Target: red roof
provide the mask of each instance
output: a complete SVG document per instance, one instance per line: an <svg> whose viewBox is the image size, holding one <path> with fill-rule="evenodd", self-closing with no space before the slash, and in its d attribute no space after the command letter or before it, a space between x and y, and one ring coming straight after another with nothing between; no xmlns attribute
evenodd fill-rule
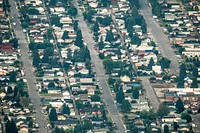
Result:
<svg viewBox="0 0 200 133"><path fill-rule="evenodd" d="M6 45L4 46L0 46L0 49L3 50L10 50L14 48L10 45Z"/></svg>

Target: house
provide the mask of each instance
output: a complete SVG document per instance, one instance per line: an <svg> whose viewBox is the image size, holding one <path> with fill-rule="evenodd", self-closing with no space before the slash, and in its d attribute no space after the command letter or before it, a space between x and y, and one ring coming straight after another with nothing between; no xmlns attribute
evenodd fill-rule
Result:
<svg viewBox="0 0 200 133"><path fill-rule="evenodd" d="M56 121L55 123L58 128L62 128L66 130L66 129L70 129L74 128L77 124L79 124L78 120L72 119L66 119L68 120Z"/></svg>
<svg viewBox="0 0 200 133"><path fill-rule="evenodd" d="M48 94L61 94L61 87L48 87Z"/></svg>
<svg viewBox="0 0 200 133"><path fill-rule="evenodd" d="M156 66L152 66L152 70L157 74L161 74L162 72L161 66L155 65Z"/></svg>

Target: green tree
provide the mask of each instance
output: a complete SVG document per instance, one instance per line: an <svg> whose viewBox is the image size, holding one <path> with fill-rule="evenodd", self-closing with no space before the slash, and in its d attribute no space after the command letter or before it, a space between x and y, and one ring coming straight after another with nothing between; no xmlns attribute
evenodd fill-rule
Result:
<svg viewBox="0 0 200 133"><path fill-rule="evenodd" d="M114 84L116 80L110 77L108 79L108 84L110 85Z"/></svg>
<svg viewBox="0 0 200 133"><path fill-rule="evenodd" d="M181 99L180 97L176 102L176 105L175 105L178 113L182 113L184 110L184 105L182 100Z"/></svg>
<svg viewBox="0 0 200 133"><path fill-rule="evenodd" d="M133 91L132 95L134 99L138 99L139 97L139 92L138 88L135 88Z"/></svg>
<svg viewBox="0 0 200 133"><path fill-rule="evenodd" d="M95 94L96 95L92 95L91 97L91 101L95 102L99 102L101 100L100 96Z"/></svg>
<svg viewBox="0 0 200 133"><path fill-rule="evenodd" d="M83 102L80 100L76 100L75 103L77 108L80 109L83 107Z"/></svg>
<svg viewBox="0 0 200 133"><path fill-rule="evenodd" d="M9 73L10 82L16 82L17 74L14 70Z"/></svg>
<svg viewBox="0 0 200 133"><path fill-rule="evenodd" d="M157 113L158 116L162 117L168 115L169 111L170 112L168 107L163 103L162 102L159 106Z"/></svg>
<svg viewBox="0 0 200 133"><path fill-rule="evenodd" d="M159 17L161 17L162 13L161 7L159 3L157 2L155 6L153 6L152 11L153 14Z"/></svg>
<svg viewBox="0 0 200 133"><path fill-rule="evenodd" d="M39 10L32 8L34 9L28 9L29 16L30 15L39 15L40 14Z"/></svg>
<svg viewBox="0 0 200 133"><path fill-rule="evenodd" d="M138 10L140 7L139 0L129 0L131 7L136 7Z"/></svg>
<svg viewBox="0 0 200 133"><path fill-rule="evenodd" d="M122 101L122 103L121 108L123 113L127 113L131 111L131 105L128 100L126 100Z"/></svg>
<svg viewBox="0 0 200 133"><path fill-rule="evenodd" d="M105 40L111 43L112 42L114 41L114 36L112 30L112 29L108 30L107 29L106 38Z"/></svg>
<svg viewBox="0 0 200 133"><path fill-rule="evenodd" d="M66 133L66 131L62 128L55 127L53 131L51 132L54 133Z"/></svg>
<svg viewBox="0 0 200 133"><path fill-rule="evenodd" d="M93 31L97 33L99 30L99 25L97 20L94 24L93 29Z"/></svg>
<svg viewBox="0 0 200 133"><path fill-rule="evenodd" d="M192 121L192 116L191 118L190 114L186 113L182 113L181 115L181 119L183 119L187 120L188 123Z"/></svg>
<svg viewBox="0 0 200 133"><path fill-rule="evenodd" d="M41 61L40 56L38 52L38 50L34 50L33 53L33 66L38 67L38 66Z"/></svg>
<svg viewBox="0 0 200 133"><path fill-rule="evenodd" d="M116 94L116 99L117 103L122 103L123 102L125 98L124 93L122 89L120 89Z"/></svg>
<svg viewBox="0 0 200 133"><path fill-rule="evenodd" d="M14 89L14 97L18 94L19 90L17 86L15 86Z"/></svg>
<svg viewBox="0 0 200 133"><path fill-rule="evenodd" d="M74 133L81 133L82 131L82 127L79 123L78 125L76 125L74 129Z"/></svg>
<svg viewBox="0 0 200 133"><path fill-rule="evenodd" d="M89 131L87 130L92 130L94 127L91 121L87 119L86 118L83 122L83 124L82 128L84 132Z"/></svg>
<svg viewBox="0 0 200 133"><path fill-rule="evenodd" d="M198 88L198 82L196 77L193 78L193 79L190 87L193 88Z"/></svg>
<svg viewBox="0 0 200 133"><path fill-rule="evenodd" d="M184 88L184 79L179 77L178 78L177 88Z"/></svg>
<svg viewBox="0 0 200 133"><path fill-rule="evenodd" d="M59 26L60 24L60 17L55 15L53 16L51 16L50 21L51 19L51 24L54 25L55 25Z"/></svg>
<svg viewBox="0 0 200 133"><path fill-rule="evenodd" d="M50 6L55 6L57 2L57 0L50 0L49 5Z"/></svg>
<svg viewBox="0 0 200 133"><path fill-rule="evenodd" d="M10 40L10 43L13 43L13 47L16 48L18 48L18 39L16 38L14 38Z"/></svg>
<svg viewBox="0 0 200 133"><path fill-rule="evenodd" d="M193 64L192 75L192 76L197 77L198 77L198 69L195 64L194 66Z"/></svg>
<svg viewBox="0 0 200 133"><path fill-rule="evenodd" d="M70 108L67 106L69 105L63 104L62 109L61 113L62 112L64 114L70 115Z"/></svg>
<svg viewBox="0 0 200 133"><path fill-rule="evenodd" d="M68 10L68 14L70 14L72 16L76 16L78 12L76 8L74 7L70 7Z"/></svg>
<svg viewBox="0 0 200 133"><path fill-rule="evenodd" d="M177 130L179 126L177 122L173 122L173 126L174 130Z"/></svg>
<svg viewBox="0 0 200 133"><path fill-rule="evenodd" d="M164 125L164 133L169 133L169 126L168 125Z"/></svg>
<svg viewBox="0 0 200 133"><path fill-rule="evenodd" d="M48 87L48 88L55 87L56 87L54 83L55 82L49 82Z"/></svg>
<svg viewBox="0 0 200 133"><path fill-rule="evenodd" d="M148 67L150 69L152 69L152 66L154 66L154 61L152 57L149 62Z"/></svg>
<svg viewBox="0 0 200 133"><path fill-rule="evenodd" d="M163 57L158 60L160 61L158 61L163 69L168 68L170 68L170 63L172 62L168 59L164 57Z"/></svg>
<svg viewBox="0 0 200 133"><path fill-rule="evenodd" d="M103 40L102 36L101 39L98 45L99 46L99 50L102 50L103 49L105 45L103 41Z"/></svg>
<svg viewBox="0 0 200 133"><path fill-rule="evenodd" d="M62 37L63 40L68 39L69 39L69 34L68 36L69 32L65 30Z"/></svg>
<svg viewBox="0 0 200 133"><path fill-rule="evenodd" d="M12 118L10 122L10 120L7 121L5 126L6 128L6 133L18 133L18 130L14 121L13 120Z"/></svg>
<svg viewBox="0 0 200 133"><path fill-rule="evenodd" d="M57 121L58 120L57 115L57 114L56 110L53 106L50 111L49 118L50 121Z"/></svg>
<svg viewBox="0 0 200 133"><path fill-rule="evenodd" d="M83 43L83 39L81 30L79 30L81 29L77 30L77 35L75 41L75 43L74 44L79 47L81 48L84 47Z"/></svg>
<svg viewBox="0 0 200 133"><path fill-rule="evenodd" d="M184 79L185 78L187 77L186 70L185 62L184 64L183 62L180 66L180 68L179 77Z"/></svg>
<svg viewBox="0 0 200 133"><path fill-rule="evenodd" d="M141 43L141 40L137 34L136 34L132 36L131 39L131 44L136 44L138 47Z"/></svg>
<svg viewBox="0 0 200 133"><path fill-rule="evenodd" d="M12 94L13 92L12 88L13 87L9 86L7 88L7 94Z"/></svg>

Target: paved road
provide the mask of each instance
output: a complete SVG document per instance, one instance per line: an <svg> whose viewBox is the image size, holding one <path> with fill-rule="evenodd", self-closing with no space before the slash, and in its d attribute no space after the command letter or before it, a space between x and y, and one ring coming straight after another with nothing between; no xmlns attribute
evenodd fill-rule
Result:
<svg viewBox="0 0 200 133"><path fill-rule="evenodd" d="M36 123L40 124L39 125L39 132L42 133L46 133L47 131L45 128L46 125L45 118L41 111L42 110L41 106L40 99L39 95L36 90L36 84L35 86L36 80L34 74L32 70L32 66L31 62L32 62L29 58L28 50L29 52L29 50L27 41L23 32L23 30L21 26L20 25L19 19L17 18L19 14L18 11L18 9L16 9L17 5L16 5L14 0L10 0L11 10L11 16L13 16L13 21L16 22L16 26L13 28L16 36L19 40L19 45L21 52L21 61L22 59L24 69L26 76L28 87L29 94L34 107L36 112Z"/></svg>
<svg viewBox="0 0 200 133"><path fill-rule="evenodd" d="M83 34L83 38L84 40L87 44L88 48L90 52L91 58L91 62L96 65L94 65L96 73L97 79L99 79L100 83L99 83L102 88L103 88L102 91L103 94L102 97L105 102L108 106L109 107L107 107L110 114L108 115L110 115L113 122L116 123L117 128L118 126L118 131L119 133L123 133L125 132L125 128L121 117L115 104L113 99L108 85L107 82L108 77L105 74L105 72L103 64L101 59L99 59L97 51L94 50L94 47L95 43L93 39L93 35L90 33L90 29L87 27L86 23L83 19L82 12L78 7L77 1L75 0L73 2L73 3L78 10L78 14L77 18L79 21L79 25L81 29Z"/></svg>
<svg viewBox="0 0 200 133"><path fill-rule="evenodd" d="M143 16L147 24L147 27L149 31L153 36L153 40L157 43L158 43L158 47L161 52L162 56L163 56L171 60L171 64L170 67L171 73L178 75L179 73L179 66L178 59L172 48L171 48L169 39L164 33L162 29L158 23L153 17L151 9L148 5L148 4L147 0L139 0L141 8L140 7L140 12Z"/></svg>
<svg viewBox="0 0 200 133"><path fill-rule="evenodd" d="M197 127L195 129L194 127L194 132L196 133L200 133L200 114L195 114L197 115L191 115L193 119L194 124L195 123Z"/></svg>
<svg viewBox="0 0 200 133"><path fill-rule="evenodd" d="M140 78L142 82L142 84L146 92L146 94L150 102L152 107L153 107L155 113L157 111L160 103L159 102L154 90L151 85L147 77L140 77Z"/></svg>

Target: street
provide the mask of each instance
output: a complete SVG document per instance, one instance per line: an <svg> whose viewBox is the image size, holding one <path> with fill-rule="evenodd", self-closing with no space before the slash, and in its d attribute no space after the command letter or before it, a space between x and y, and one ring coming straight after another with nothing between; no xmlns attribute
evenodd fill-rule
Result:
<svg viewBox="0 0 200 133"><path fill-rule="evenodd" d="M91 58L91 62L96 65L94 65L94 68L96 72L96 73L97 80L98 78L100 82L99 83L102 88L102 97L104 102L106 103L108 111L109 111L109 116L111 116L112 122L116 124L119 133L124 133L125 131L125 127L123 123L122 119L115 104L113 99L108 85L107 82L108 77L105 74L105 72L102 60L100 59L99 59L97 51L94 50L95 41L93 40L93 36L90 32L90 30L87 26L85 21L84 20L82 15L82 11L79 8L76 0L73 1L74 6L78 9L78 14L77 18L79 22L79 25L81 29L83 36L84 41L85 41L90 52Z"/></svg>
<svg viewBox="0 0 200 133"><path fill-rule="evenodd" d="M139 0L140 4L140 12L143 16L147 24L147 28L150 33L152 34L153 38L153 39L158 45L158 47L162 55L170 60L171 60L170 69L172 74L179 75L179 66L178 59L176 55L171 47L169 39L167 35L165 35L161 28L159 24L153 17L151 8L148 5L148 1L146 0Z"/></svg>
<svg viewBox="0 0 200 133"><path fill-rule="evenodd" d="M11 10L11 16L13 17L13 21L17 24L16 25L13 29L15 33L16 37L19 41L19 45L21 52L21 59L23 63L24 73L25 71L28 87L29 95L34 107L36 112L35 116L36 118L36 122L39 126L39 132L42 133L46 133L47 131L48 130L44 127L46 126L45 118L41 111L42 109L39 95L36 90L36 84L35 86L36 80L36 79L32 70L32 60L29 59L29 55L28 52L29 50L27 41L23 32L23 30L21 26L20 25L20 21L18 18L19 14L18 11L17 6L14 0L10 0L9 2L11 6L10 8Z"/></svg>
<svg viewBox="0 0 200 133"><path fill-rule="evenodd" d="M142 82L142 84L146 92L146 94L150 102L152 107L153 107L155 113L156 112L157 112L159 105L160 104L156 95L153 88L152 87L148 78L149 77L140 77L140 78Z"/></svg>

